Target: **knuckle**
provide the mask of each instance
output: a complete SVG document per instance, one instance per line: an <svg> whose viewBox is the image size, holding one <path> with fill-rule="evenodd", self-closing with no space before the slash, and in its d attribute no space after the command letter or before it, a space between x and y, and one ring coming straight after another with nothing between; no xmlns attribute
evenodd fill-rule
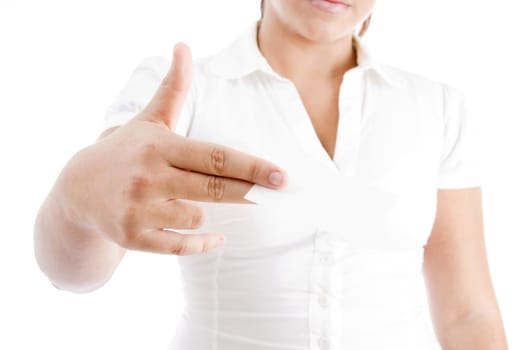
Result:
<svg viewBox="0 0 526 350"><path fill-rule="evenodd" d="M170 86L170 82L169 77L168 75L165 75L162 80L160 84L160 87L164 89L164 88L168 88Z"/></svg>
<svg viewBox="0 0 526 350"><path fill-rule="evenodd" d="M144 198L144 196L149 187L151 186L152 182L151 178L143 173L138 173L140 174L135 174L130 176L124 190L125 197L130 200L135 201Z"/></svg>
<svg viewBox="0 0 526 350"><path fill-rule="evenodd" d="M218 174L222 174L226 168L226 151L225 149L221 147L216 146L212 148L210 155L210 162L212 169L213 172Z"/></svg>
<svg viewBox="0 0 526 350"><path fill-rule="evenodd" d="M257 183L259 178L261 177L261 171L260 171L262 168L260 162L256 160L257 161L252 162L250 166L249 167L249 174L250 178L249 181L255 183Z"/></svg>
<svg viewBox="0 0 526 350"><path fill-rule="evenodd" d="M207 177L207 194L209 198L211 198L216 201L219 201L223 199L225 190L225 184L224 180L219 177L211 175Z"/></svg>
<svg viewBox="0 0 526 350"><path fill-rule="evenodd" d="M140 148L139 149L138 154L141 161L146 161L151 160L154 156L158 154L159 150L159 146L157 143L153 142L147 142L138 147Z"/></svg>
<svg viewBox="0 0 526 350"><path fill-rule="evenodd" d="M189 239L183 239L179 241L179 243L172 249L171 253L177 255L187 255L192 254L192 246Z"/></svg>

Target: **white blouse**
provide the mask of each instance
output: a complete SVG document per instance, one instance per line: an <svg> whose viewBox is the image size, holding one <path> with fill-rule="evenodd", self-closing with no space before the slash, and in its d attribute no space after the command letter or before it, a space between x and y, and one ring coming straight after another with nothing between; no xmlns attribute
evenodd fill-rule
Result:
<svg viewBox="0 0 526 350"><path fill-rule="evenodd" d="M339 92L339 116L334 159L330 158L318 138L295 85L272 69L256 45L257 21L253 21L230 45L217 53L194 60L192 85L174 132L192 138L225 145L266 159L284 168L289 174L289 186L282 190L273 190L255 184L245 197L256 204L195 202L205 209L205 223L197 230L176 230L180 232L222 232L226 238L225 247L203 254L178 256L186 304L168 350L315 350L388 349L419 350L440 348L431 325L422 273L423 251L434 221L437 189L481 186L480 158L475 124L466 111L463 95L456 88L375 61L357 36L358 66L345 73ZM124 123L146 105L169 68L171 58L150 55L141 62L105 114L104 129Z"/></svg>

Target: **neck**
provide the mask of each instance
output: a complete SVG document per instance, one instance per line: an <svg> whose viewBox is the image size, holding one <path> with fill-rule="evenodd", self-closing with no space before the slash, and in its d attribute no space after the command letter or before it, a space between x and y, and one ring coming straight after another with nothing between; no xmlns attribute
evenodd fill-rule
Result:
<svg viewBox="0 0 526 350"><path fill-rule="evenodd" d="M352 37L347 36L332 42L315 42L287 28L268 11L259 23L257 39L259 49L270 65L276 72L284 77L292 80L308 76L310 80L323 80L339 78L348 70L356 66L356 54L352 44Z"/></svg>

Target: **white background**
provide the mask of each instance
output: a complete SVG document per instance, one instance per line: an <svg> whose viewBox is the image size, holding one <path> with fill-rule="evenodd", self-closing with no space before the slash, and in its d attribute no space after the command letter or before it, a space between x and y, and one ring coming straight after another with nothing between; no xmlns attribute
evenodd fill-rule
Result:
<svg viewBox="0 0 526 350"><path fill-rule="evenodd" d="M175 42L184 41L191 47L194 58L216 52L226 45L248 24L259 17L259 0L231 0L65 1L0 1L0 68L1 170L0 299L0 349L165 349L184 304L176 257L134 252L128 253L114 276L103 288L88 294L75 294L55 289L39 270L34 258L32 240L34 218L39 207L65 163L79 149L92 143L100 133L104 111L139 62L147 55L170 55ZM378 58L391 64L455 85L466 93L481 128L485 161L483 195L486 239L492 275L504 320L510 349L526 349L524 326L526 310L525 204L526 152L525 62L524 37L526 26L518 1L400 0L379 0L366 40Z"/></svg>

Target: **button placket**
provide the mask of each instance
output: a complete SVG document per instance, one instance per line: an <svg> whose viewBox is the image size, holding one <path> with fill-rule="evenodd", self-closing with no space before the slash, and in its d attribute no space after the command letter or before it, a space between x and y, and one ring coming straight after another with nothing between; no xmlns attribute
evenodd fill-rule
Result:
<svg viewBox="0 0 526 350"><path fill-rule="evenodd" d="M341 313L337 305L339 298L337 288L339 284L341 269L337 262L343 246L340 235L337 231L320 228L316 228L314 235L314 250L313 263L311 275L311 301L310 305L311 349L334 349L340 335Z"/></svg>
<svg viewBox="0 0 526 350"><path fill-rule="evenodd" d="M331 266L334 262L334 258L332 253L324 252L326 253L320 253L319 256L319 260L321 264L327 266Z"/></svg>
<svg viewBox="0 0 526 350"><path fill-rule="evenodd" d="M330 302L329 300L329 296L326 294L324 293L319 295L318 300L319 304L324 308L326 308L328 307Z"/></svg>
<svg viewBox="0 0 526 350"><path fill-rule="evenodd" d="M320 336L318 339L318 345L320 349L321 350L329 350L330 348L330 341L328 337L324 336Z"/></svg>

